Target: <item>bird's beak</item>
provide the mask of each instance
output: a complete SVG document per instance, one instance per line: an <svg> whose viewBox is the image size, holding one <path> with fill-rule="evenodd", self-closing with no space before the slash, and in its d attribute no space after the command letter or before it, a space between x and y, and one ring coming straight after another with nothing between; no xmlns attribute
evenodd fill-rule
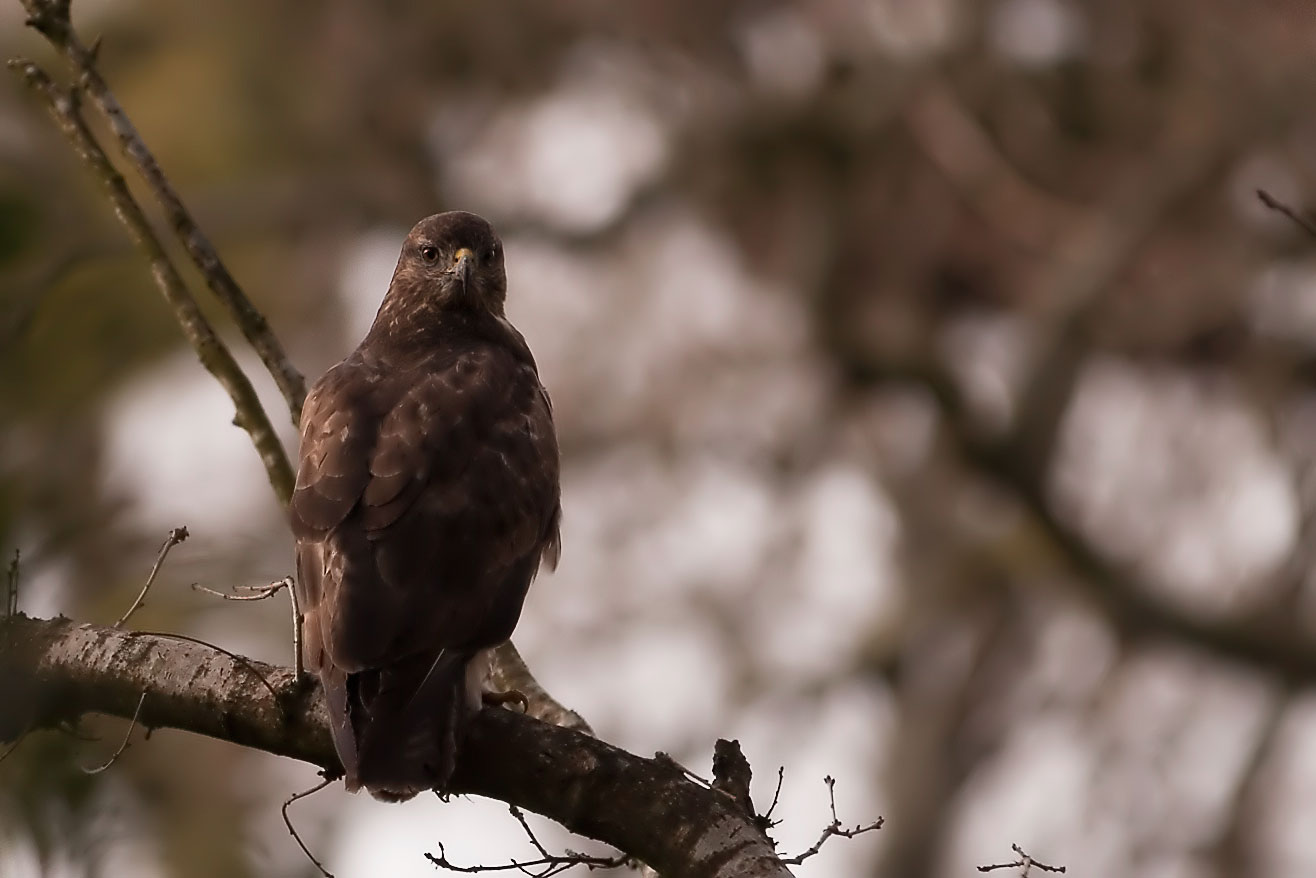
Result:
<svg viewBox="0 0 1316 878"><path fill-rule="evenodd" d="M460 248L455 255L452 271L461 282L464 288L469 285L470 278L476 263L476 258L472 250L468 248Z"/></svg>

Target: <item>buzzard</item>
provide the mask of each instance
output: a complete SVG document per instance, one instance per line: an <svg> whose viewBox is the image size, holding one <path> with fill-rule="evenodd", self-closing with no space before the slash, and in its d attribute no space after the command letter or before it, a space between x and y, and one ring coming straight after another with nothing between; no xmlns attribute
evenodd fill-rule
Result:
<svg viewBox="0 0 1316 878"><path fill-rule="evenodd" d="M468 212L447 212L421 220L406 237L391 283L371 329L355 351L316 382L302 412L299 465L290 514L296 543L304 663L323 683L336 748L351 791L364 787L377 798L400 801L428 789L446 790L466 723L481 707L491 650L513 633L529 586L543 560L555 565L559 550L559 455L549 400L525 340L504 316L506 281L501 243L488 221Z"/></svg>

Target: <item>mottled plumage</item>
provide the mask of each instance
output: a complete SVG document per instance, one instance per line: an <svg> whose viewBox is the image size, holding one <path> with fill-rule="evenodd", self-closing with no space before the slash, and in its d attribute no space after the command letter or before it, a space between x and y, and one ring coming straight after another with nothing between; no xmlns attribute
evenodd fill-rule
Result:
<svg viewBox="0 0 1316 878"><path fill-rule="evenodd" d="M400 799L447 784L466 721L479 708L490 648L511 636L528 587L544 557L557 563L560 465L550 406L525 340L502 316L506 284L500 243L488 223L471 213L451 212L426 218L410 232L375 323L359 347L315 384L303 409L299 469L290 513L297 542L298 593L303 615L303 655L307 669L318 675L325 688L336 746L352 790L363 786L380 798Z"/></svg>

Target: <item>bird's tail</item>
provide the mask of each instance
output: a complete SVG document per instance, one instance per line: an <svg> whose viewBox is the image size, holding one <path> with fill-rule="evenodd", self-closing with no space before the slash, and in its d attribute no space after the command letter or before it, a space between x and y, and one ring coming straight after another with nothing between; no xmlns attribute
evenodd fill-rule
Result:
<svg viewBox="0 0 1316 878"><path fill-rule="evenodd" d="M349 707L357 745L355 779L378 799L403 800L425 790L445 790L454 768L457 748L478 700L468 690L467 668L473 657L469 651L446 650L438 654L419 655L382 669L353 674L349 678Z"/></svg>

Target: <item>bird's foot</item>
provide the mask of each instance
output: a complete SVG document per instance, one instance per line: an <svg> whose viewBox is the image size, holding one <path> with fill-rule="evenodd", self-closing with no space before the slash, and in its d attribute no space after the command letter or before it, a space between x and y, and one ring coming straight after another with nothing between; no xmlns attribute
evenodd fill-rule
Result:
<svg viewBox="0 0 1316 878"><path fill-rule="evenodd" d="M526 696L518 690L513 689L505 691L485 690L482 694L483 703L488 706L503 706L513 703L518 703L523 713L528 712L529 705Z"/></svg>

